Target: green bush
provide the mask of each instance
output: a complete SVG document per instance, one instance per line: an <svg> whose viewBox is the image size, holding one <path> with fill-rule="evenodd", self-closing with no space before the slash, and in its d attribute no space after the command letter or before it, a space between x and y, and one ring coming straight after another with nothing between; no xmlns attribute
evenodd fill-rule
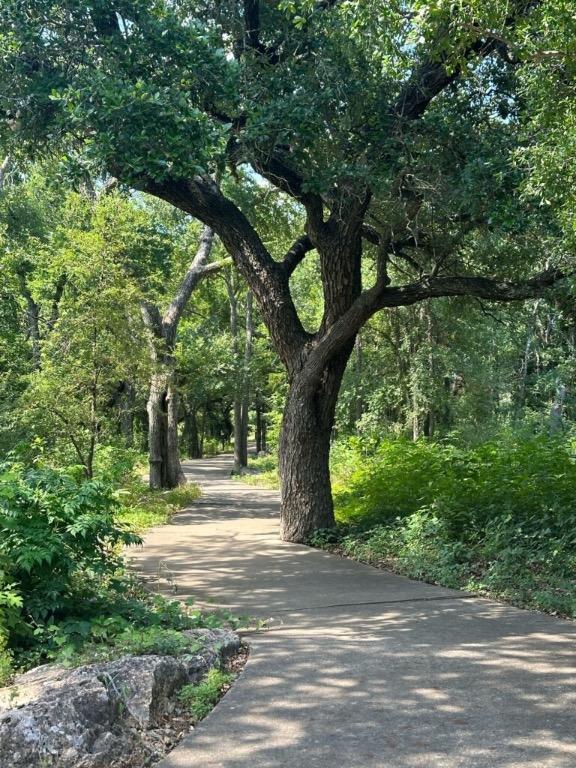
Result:
<svg viewBox="0 0 576 768"><path fill-rule="evenodd" d="M233 680L233 674L214 668L209 671L204 679L199 683L195 685L185 685L179 692L178 698L184 706L189 710L196 720L201 720L212 710L224 692Z"/></svg>
<svg viewBox="0 0 576 768"><path fill-rule="evenodd" d="M455 449L443 449L435 444L421 441L415 443L402 439L383 442L373 455L365 456L357 442L352 443L351 450L337 452L332 461L335 499L340 521L374 524L410 514L422 505L433 501L437 492L436 487L442 475L451 466Z"/></svg>
<svg viewBox="0 0 576 768"><path fill-rule="evenodd" d="M532 607L567 616L576 616L576 465L570 444L543 438L518 439L508 438L464 449L424 441L413 443L401 440L382 444L372 457L362 454L356 442L335 456L345 456L352 471L341 472L339 460L335 462L336 511L340 526L336 531L316 532L310 543L379 566L388 567L411 577L499 597L521 606Z"/></svg>
<svg viewBox="0 0 576 768"><path fill-rule="evenodd" d="M185 603L149 593L136 578L118 572L111 577L80 580L68 613L38 623L23 643L21 638L12 638L14 664L20 668L28 668L47 661L55 661L69 665L75 665L103 661L127 654L147 654L156 653L174 655L184 652L195 652L195 642L182 635L182 630L199 628L238 627L244 620L225 611L203 612L189 600Z"/></svg>
<svg viewBox="0 0 576 768"><path fill-rule="evenodd" d="M94 474L96 477L114 485L117 485L132 475L136 466L146 460L141 453L135 449L111 445L100 445L95 452L94 465Z"/></svg>
<svg viewBox="0 0 576 768"><path fill-rule="evenodd" d="M200 496L200 490L197 485L190 483L168 490L152 490L139 479L135 478L125 483L119 492L119 496L122 501L122 507L119 513L119 519L131 528L142 531L150 527L167 523L176 512L188 506Z"/></svg>
<svg viewBox="0 0 576 768"><path fill-rule="evenodd" d="M457 533L471 537L489 521L509 514L519 520L547 518L550 525L566 519L576 498L576 467L570 447L559 441L535 437L531 440L490 442L466 450L426 441L410 442L402 440L384 442L372 457L356 458L357 467L344 483L338 479L338 467L335 467L335 498L339 521L372 525L404 517L424 508L432 508Z"/></svg>
<svg viewBox="0 0 576 768"><path fill-rule="evenodd" d="M7 685L9 682L13 672L13 658L11 653L7 648L7 642L6 638L0 636L0 687Z"/></svg>
<svg viewBox="0 0 576 768"><path fill-rule="evenodd" d="M67 612L76 601L79 577L90 580L112 574L120 565L118 551L121 546L138 543L141 539L116 521L120 505L111 487L102 481L78 481L72 474L46 469L25 469L13 465L0 473L0 564L2 579L0 590L0 617L5 627L5 634L19 633Z"/></svg>
<svg viewBox="0 0 576 768"><path fill-rule="evenodd" d="M203 455L207 457L213 457L219 454L223 450L221 441L216 438L205 437L203 443Z"/></svg>

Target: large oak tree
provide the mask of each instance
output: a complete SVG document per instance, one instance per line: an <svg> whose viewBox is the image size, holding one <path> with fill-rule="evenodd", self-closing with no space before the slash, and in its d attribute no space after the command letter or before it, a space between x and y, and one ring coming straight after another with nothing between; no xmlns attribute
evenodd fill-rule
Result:
<svg viewBox="0 0 576 768"><path fill-rule="evenodd" d="M155 0L5 0L0 11L2 140L15 152L64 151L75 172L83 173L86 164L167 201L202 221L217 233L253 293L290 381L281 439L282 537L301 542L313 529L334 523L328 464L330 439L339 387L359 329L377 311L444 296L471 296L509 302L538 296L560 276L531 215L513 259L506 254L514 228L502 213L517 196L521 181L511 159L519 140L522 111L514 72L525 39L545 39L546 21L536 0L479 0L457 4L442 1L316 0L190 2ZM274 260L259 234L254 213L241 210L214 180L241 167L281 191L304 209L306 225L282 260ZM323 319L314 333L304 329L291 293L290 276L312 250L319 258L324 304Z"/></svg>

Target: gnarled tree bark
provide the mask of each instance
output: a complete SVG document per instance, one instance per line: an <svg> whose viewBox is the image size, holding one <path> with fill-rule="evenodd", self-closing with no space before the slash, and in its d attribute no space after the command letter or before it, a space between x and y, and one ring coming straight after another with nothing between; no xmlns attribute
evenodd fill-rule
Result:
<svg viewBox="0 0 576 768"><path fill-rule="evenodd" d="M539 296L562 275L555 271L516 283L475 276L439 273L445 266L439 262L431 275L424 275L420 263L404 250L417 247L411 227L421 202L405 197L406 219L404 231L377 231L365 221L372 191L343 177L325 196L309 191L313 185L299 171L289 145L279 145L267 155L241 148L241 142L230 141L231 162L247 162L270 183L300 203L307 213L306 232L297 240L282 262L275 261L250 221L207 174L188 178L144 179L141 186L150 193L168 201L214 228L253 293L275 348L286 369L290 381L280 445L280 462L282 495L281 526L282 538L303 542L315 528L334 525L328 461L335 406L342 377L358 331L374 313L388 307L405 306L440 296L472 296L497 301L514 301ZM384 110L390 137L400 136L406 124L422 118L432 100L460 78L460 66L448 67L441 54L414 66L408 79L399 85L397 98ZM316 333L307 333L298 315L290 290L290 275L313 248L319 253L324 297L324 316ZM258 3L245 2L245 32L240 48L255 51L272 67L276 52L261 48ZM377 278L372 286L363 290L361 283L361 265L363 237L377 247ZM389 259L400 257L419 278L403 285L390 286L387 267ZM477 38L464 44L461 60L485 56L497 49L496 41L480 33ZM532 6L524 0L515 0L510 5L510 16L504 23L509 27ZM244 116L215 116L241 133ZM379 163L378 148L367 148L367 160ZM328 12L335 2L320 2L318 8Z"/></svg>

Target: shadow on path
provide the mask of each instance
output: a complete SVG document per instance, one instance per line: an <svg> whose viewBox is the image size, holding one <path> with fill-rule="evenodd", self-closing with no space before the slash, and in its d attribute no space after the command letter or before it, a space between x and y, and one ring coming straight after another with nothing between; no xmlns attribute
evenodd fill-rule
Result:
<svg viewBox="0 0 576 768"><path fill-rule="evenodd" d="M250 636L251 656L244 673L212 714L160 764L161 768L353 768L576 768L576 625L483 600L470 599L454 591L423 584L301 546L285 544L277 539L278 494L231 482L229 456L185 465L189 477L203 486L203 497L170 524L150 531L143 549L133 555L135 565L152 578L161 564L172 573L180 594L213 600L241 612L271 618L270 631Z"/></svg>

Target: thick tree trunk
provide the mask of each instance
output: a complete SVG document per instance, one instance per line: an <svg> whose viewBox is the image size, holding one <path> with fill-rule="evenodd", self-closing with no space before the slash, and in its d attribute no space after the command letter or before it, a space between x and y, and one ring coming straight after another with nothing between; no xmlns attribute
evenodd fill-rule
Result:
<svg viewBox="0 0 576 768"><path fill-rule="evenodd" d="M353 340L338 356L333 359L323 374L319 383L315 385L308 381L305 373L295 375L291 383L285 407L281 434L279 456L282 500L281 505L281 538L287 541L304 542L315 529L333 527L335 523L329 467L330 439L334 422L335 409L341 382L353 345Z"/></svg>
<svg viewBox="0 0 576 768"><path fill-rule="evenodd" d="M175 360L173 354L179 323L183 312L197 284L203 277L220 269L220 264L205 264L213 246L214 232L208 227L204 227L198 249L169 307L162 316L157 306L147 301L141 301L142 318L150 334L150 356L156 370L152 378L147 409L149 420L150 487L155 488L172 488L186 482L182 469L179 456L178 425L178 395L175 385Z"/></svg>

